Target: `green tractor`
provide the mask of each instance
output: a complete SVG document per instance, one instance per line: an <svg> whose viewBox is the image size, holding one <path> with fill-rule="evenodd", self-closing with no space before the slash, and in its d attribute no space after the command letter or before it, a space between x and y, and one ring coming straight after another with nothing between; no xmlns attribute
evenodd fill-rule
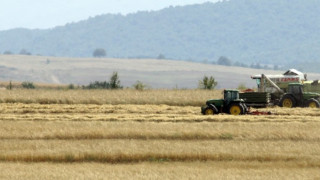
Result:
<svg viewBox="0 0 320 180"><path fill-rule="evenodd" d="M237 90L224 90L224 99L215 99L209 100L206 102L206 106L201 108L201 110L202 114L207 115L212 115L222 113L228 113L232 115L240 115L245 114L248 112L248 108L242 99L239 99L239 91Z"/></svg>
<svg viewBox="0 0 320 180"><path fill-rule="evenodd" d="M303 85L299 83L290 83L288 86L288 91L281 97L279 105L281 107L286 107L290 108L295 107L304 107L319 108L320 106L320 95L319 93L307 92L303 92Z"/></svg>

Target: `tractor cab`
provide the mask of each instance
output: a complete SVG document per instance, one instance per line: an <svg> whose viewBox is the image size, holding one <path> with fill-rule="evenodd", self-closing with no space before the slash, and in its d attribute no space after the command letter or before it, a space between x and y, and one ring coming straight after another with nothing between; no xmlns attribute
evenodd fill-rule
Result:
<svg viewBox="0 0 320 180"><path fill-rule="evenodd" d="M239 91L237 90L224 90L224 99L228 101L228 100L231 101L237 99L239 99Z"/></svg>
<svg viewBox="0 0 320 180"><path fill-rule="evenodd" d="M233 100L238 100L239 98L239 91L237 90L232 90L226 89L228 90L224 90L224 103L226 106L230 104L230 102L235 101Z"/></svg>
<svg viewBox="0 0 320 180"><path fill-rule="evenodd" d="M299 83L290 83L288 86L288 93L297 94L303 94L303 85Z"/></svg>
<svg viewBox="0 0 320 180"><path fill-rule="evenodd" d="M288 86L288 92L286 93L292 94L292 95L295 99L299 101L303 101L303 85L299 83L290 83Z"/></svg>

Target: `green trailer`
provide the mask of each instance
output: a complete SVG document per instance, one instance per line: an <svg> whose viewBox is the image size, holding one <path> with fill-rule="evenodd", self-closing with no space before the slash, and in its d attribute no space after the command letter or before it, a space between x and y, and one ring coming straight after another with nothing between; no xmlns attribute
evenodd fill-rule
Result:
<svg viewBox="0 0 320 180"><path fill-rule="evenodd" d="M253 107L257 108L266 107L269 105L270 105L271 96L270 93L266 92L241 92L243 93L239 93L239 98L244 100L245 104L249 107Z"/></svg>

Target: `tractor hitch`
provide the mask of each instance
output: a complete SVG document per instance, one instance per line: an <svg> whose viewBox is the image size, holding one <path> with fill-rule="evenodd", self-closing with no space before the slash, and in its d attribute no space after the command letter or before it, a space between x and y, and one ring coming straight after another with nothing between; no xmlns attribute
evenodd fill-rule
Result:
<svg viewBox="0 0 320 180"><path fill-rule="evenodd" d="M256 111L248 111L247 114L250 115L271 115L273 114L269 111L267 112L255 110Z"/></svg>

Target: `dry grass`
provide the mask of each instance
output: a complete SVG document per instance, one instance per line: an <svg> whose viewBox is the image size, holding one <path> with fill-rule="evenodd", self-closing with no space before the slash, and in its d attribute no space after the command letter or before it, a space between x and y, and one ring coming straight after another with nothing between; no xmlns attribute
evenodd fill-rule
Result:
<svg viewBox="0 0 320 180"><path fill-rule="evenodd" d="M249 140L300 140L315 141L320 139L319 128L319 112L317 109L295 108L293 113L291 109L281 108L275 108L263 109L266 111L272 111L276 115L264 116L252 116L248 115L242 116L221 115L211 116L204 116L200 114L200 108L191 106L183 107L179 106L157 105L61 105L53 104L49 105L31 104L2 104L0 108L1 118L0 135L0 139L12 139L39 140L62 139L60 140L93 139L155 139L178 140L211 140L226 139Z"/></svg>
<svg viewBox="0 0 320 180"><path fill-rule="evenodd" d="M25 172L23 178L30 179L39 179L43 177L68 179L73 178L88 179L92 178L123 179L133 178L148 179L196 178L201 179L223 178L238 179L269 179L273 178L288 179L303 179L320 177L318 170L320 166L320 132L320 114L318 109L300 108L291 109L281 108L270 108L261 110L274 112L272 116L234 116L221 114L214 116L204 116L200 114L200 107L190 106L149 105L114 105L106 104L102 105L88 104L41 104L3 103L0 107L0 162L1 171L0 178L9 179L13 178L21 179L22 175L19 172ZM20 168L18 173L13 167ZM35 178L34 173L40 175ZM65 169L71 170L66 173Z"/></svg>
<svg viewBox="0 0 320 180"><path fill-rule="evenodd" d="M267 163L253 162L175 162L149 163L143 162L145 163L131 164L113 164L91 163L65 163L61 164L53 163L35 163L31 164L21 163L0 163L1 172L0 177L3 179L34 179L32 180L43 179L149 179L220 179L250 179L254 180L259 179L264 179L268 180L273 179L316 179L320 177L319 168L308 168L292 166L287 162L271 162Z"/></svg>
<svg viewBox="0 0 320 180"><path fill-rule="evenodd" d="M91 162L114 163L128 163L149 161L154 162L169 161L167 162L184 161L188 162L197 161L241 161L245 162L249 161L270 162L294 162L298 165L305 163L305 167L320 167L320 159L319 155L320 149L317 141L292 141L288 140L274 141L255 141L221 140L217 141L199 140L195 141L177 140L135 140L129 139L117 140L75 140L71 141L59 140L1 140L0 144L2 148L1 150L0 161L9 162L13 161L24 162Z"/></svg>
<svg viewBox="0 0 320 180"><path fill-rule="evenodd" d="M28 104L32 103L47 104L162 104L184 106L190 105L193 106L199 106L204 104L207 99L218 98L222 98L222 94L221 90L208 91L206 90L151 90L139 91L130 89L122 90L24 90L19 89L11 91L5 90L0 91L0 103L23 103Z"/></svg>
<svg viewBox="0 0 320 180"><path fill-rule="evenodd" d="M270 122L268 126L261 122L257 123L224 123L220 124L210 123L162 123L116 122L66 122L62 121L46 122L30 122L26 121L16 122L4 121L0 127L1 133L0 140L82 140L119 139L152 140L230 140L273 141L291 140L292 141L316 141L320 140L320 136L318 132L319 124L314 122L308 123L295 123L290 122L286 123Z"/></svg>
<svg viewBox="0 0 320 180"><path fill-rule="evenodd" d="M274 115L260 116L252 116L248 115L235 117L230 115L204 116L200 115L200 107L190 106L179 106L157 105L83 105L79 104L71 105L52 104L48 105L34 104L2 104L0 107L0 113L2 113L0 120L5 121L87 121L98 121L111 122L115 121L122 122L163 122L180 123L185 122L189 123L210 122L289 122L319 122L320 113L318 109L302 108L297 108L291 109L275 107L277 108L260 109L262 111L271 111Z"/></svg>

